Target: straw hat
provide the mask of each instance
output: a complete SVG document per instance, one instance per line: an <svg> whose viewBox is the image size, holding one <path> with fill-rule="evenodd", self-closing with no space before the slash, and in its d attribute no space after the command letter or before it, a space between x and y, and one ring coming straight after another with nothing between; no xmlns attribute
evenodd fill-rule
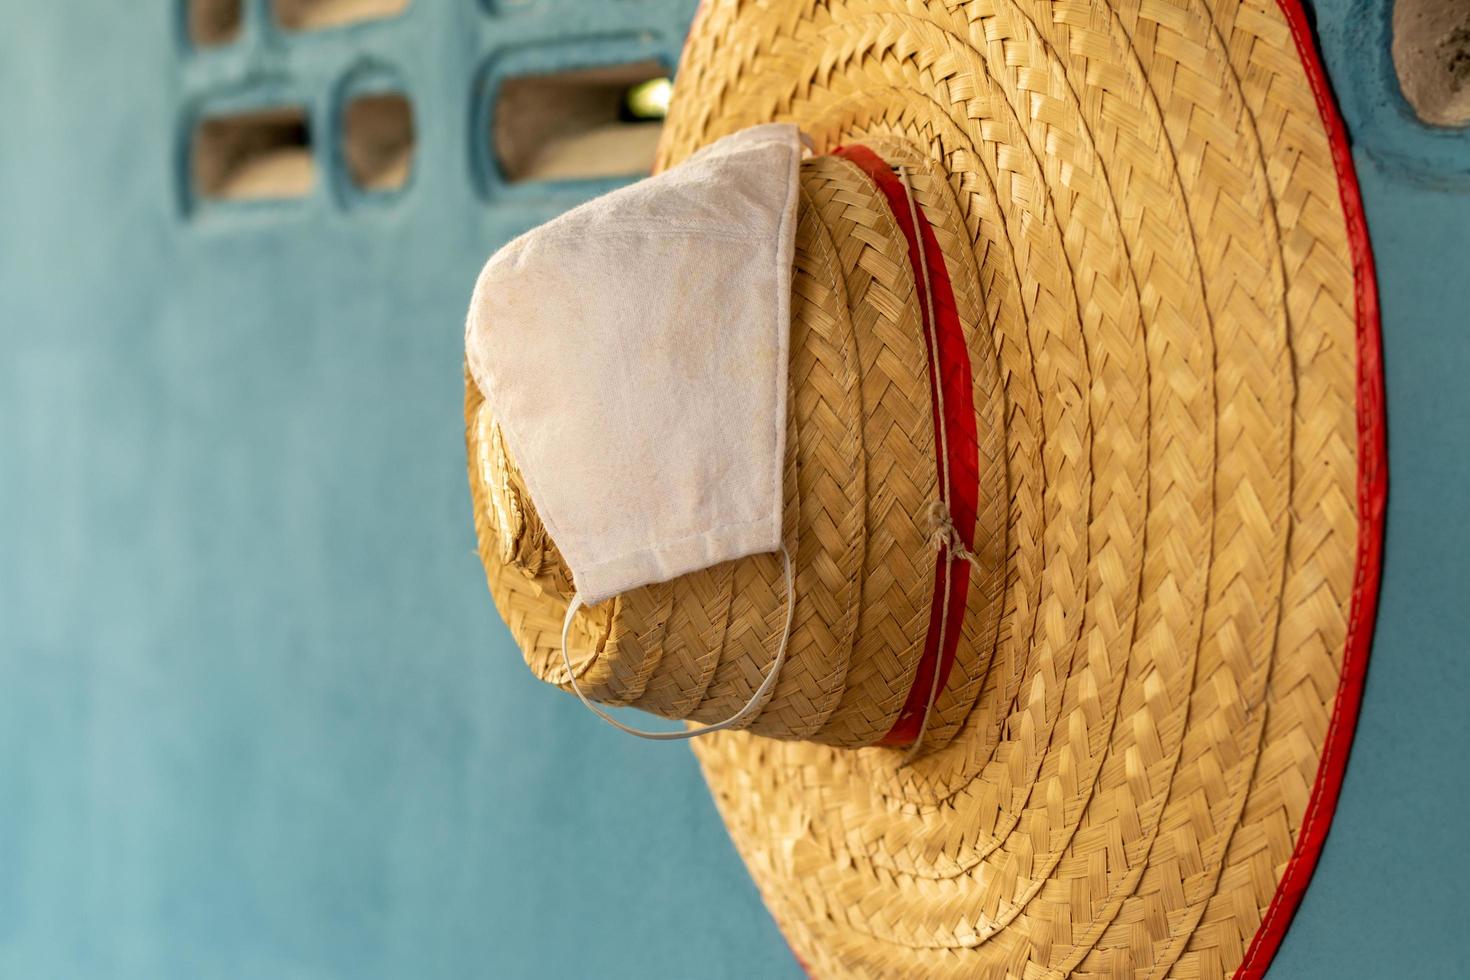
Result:
<svg viewBox="0 0 1470 980"><path fill-rule="evenodd" d="M768 700L742 730L713 734L694 745L732 837L797 954L816 976L1259 976L1275 950L1319 852L1344 767L1371 630L1384 489L1380 376L1372 271L1350 159L1298 1L815 0L801 3L705 3L686 49L660 159L669 166L716 138L763 121L796 121L820 154L802 163L792 315L785 541L796 568L788 659ZM570 642L581 689L597 700L698 722L727 718L758 688L775 655L787 608L779 559L762 554L646 587L578 615ZM558 641L572 584L474 383L468 383L465 412L476 527L493 597L534 672L552 684L568 684Z"/></svg>

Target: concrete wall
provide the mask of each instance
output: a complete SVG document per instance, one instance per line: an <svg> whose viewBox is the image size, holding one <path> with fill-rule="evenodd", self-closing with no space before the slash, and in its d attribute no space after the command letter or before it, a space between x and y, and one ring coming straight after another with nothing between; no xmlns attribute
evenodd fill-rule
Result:
<svg viewBox="0 0 1470 980"><path fill-rule="evenodd" d="M497 243L607 185L503 186L479 146L480 106L503 74L677 56L693 0L416 0L396 19L292 36L273 28L263 0L247 0L240 39L208 53L191 51L176 3L0 3L0 718L0 977L781 977L797 971L728 842L687 750L623 738L529 676L493 613L474 552L459 419L461 322L474 272ZM1383 0L1319 0L1319 27L1355 138L1383 284L1393 480L1385 592L1364 717L1337 826L1275 976L1453 976L1467 922L1457 891L1470 872L1461 837L1470 803L1465 637L1470 636L1470 452L1470 134L1429 131L1412 120L1391 82ZM192 123L202 114L285 101L307 108L318 178L306 198L288 203L198 206L182 177ZM345 179L333 136L343 100L360 81L385 80L411 97L419 135L412 177L399 195L359 196Z"/></svg>

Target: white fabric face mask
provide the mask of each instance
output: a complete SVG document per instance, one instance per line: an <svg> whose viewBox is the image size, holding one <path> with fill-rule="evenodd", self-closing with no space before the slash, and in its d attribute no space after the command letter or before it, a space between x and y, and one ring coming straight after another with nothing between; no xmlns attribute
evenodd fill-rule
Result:
<svg viewBox="0 0 1470 980"><path fill-rule="evenodd" d="M512 241L489 260L477 281L467 321L466 350L470 372L489 404L541 518L566 562L583 603L592 604L634 588L781 546L791 282L801 141L795 126L770 123L726 137L664 173L595 199Z"/></svg>

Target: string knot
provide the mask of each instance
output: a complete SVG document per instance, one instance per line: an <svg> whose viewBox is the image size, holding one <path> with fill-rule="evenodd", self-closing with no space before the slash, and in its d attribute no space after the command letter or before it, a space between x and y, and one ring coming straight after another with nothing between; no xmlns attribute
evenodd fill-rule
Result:
<svg viewBox="0 0 1470 980"><path fill-rule="evenodd" d="M934 500L930 505L927 516L931 544L936 551L947 550L951 557L965 560L978 572L983 570L979 557L966 545L963 538L954 524L947 505L941 500Z"/></svg>

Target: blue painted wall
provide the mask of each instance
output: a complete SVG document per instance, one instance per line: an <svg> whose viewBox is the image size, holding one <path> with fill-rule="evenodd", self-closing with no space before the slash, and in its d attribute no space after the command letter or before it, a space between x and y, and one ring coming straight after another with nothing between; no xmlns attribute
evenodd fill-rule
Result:
<svg viewBox="0 0 1470 980"><path fill-rule="evenodd" d="M797 971L730 846L688 751L618 737L565 698L548 697L522 665L488 600L475 554L462 459L459 374L462 313L475 271L497 243L586 196L594 188L488 190L469 136L477 104L500 72L677 55L693 0L417 1L395 20L285 38L251 0L243 38L218 52L190 53L173 2L69 4L0 0L0 679L0 978L789 977ZM1469 919L1457 891L1470 874L1462 837L1470 801L1466 582L1470 582L1470 133L1431 134L1411 121L1385 72L1384 0L1319 0L1319 27L1356 139L1384 297L1393 484L1384 602L1364 716L1336 828L1274 976L1456 976ZM295 204L189 211L177 167L192 113L283 98L309 106L323 175L309 199ZM404 195L357 202L333 168L331 130L344 82L367 71L396 77L413 99L420 135L415 175Z"/></svg>

